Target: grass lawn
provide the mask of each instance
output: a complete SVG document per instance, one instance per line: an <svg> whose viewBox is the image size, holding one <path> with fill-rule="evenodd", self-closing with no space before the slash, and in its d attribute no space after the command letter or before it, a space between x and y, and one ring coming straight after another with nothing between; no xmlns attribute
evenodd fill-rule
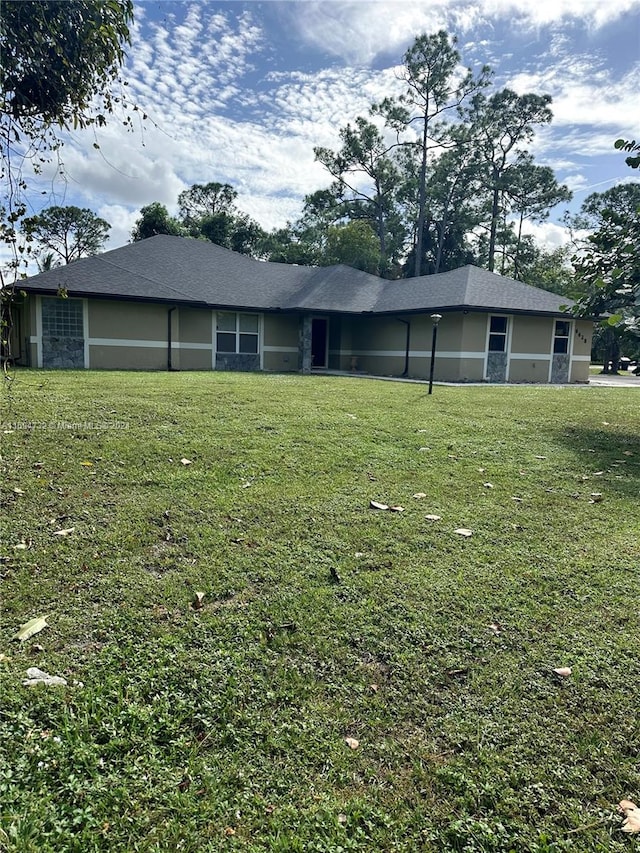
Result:
<svg viewBox="0 0 640 853"><path fill-rule="evenodd" d="M204 373L152 374L18 371L2 402L3 520L0 749L0 849L9 853L91 853L95 851L479 851L548 853L637 850L637 841L622 832L616 802L640 797L639 569L640 565L640 409L635 388L438 387L430 398L421 385L322 377ZM66 678L68 686L22 686L28 667ZM22 643L13 638L23 622L45 615L49 626ZM370 500L405 507L403 512L372 510Z"/></svg>

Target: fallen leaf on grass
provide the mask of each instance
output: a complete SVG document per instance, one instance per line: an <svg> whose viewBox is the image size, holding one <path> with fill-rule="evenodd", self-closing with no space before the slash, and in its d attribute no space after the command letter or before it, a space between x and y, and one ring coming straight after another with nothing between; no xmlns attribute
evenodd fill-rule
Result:
<svg viewBox="0 0 640 853"><path fill-rule="evenodd" d="M378 692L379 688L379 685L375 683L373 683L369 685L371 691L375 693Z"/></svg>
<svg viewBox="0 0 640 853"><path fill-rule="evenodd" d="M489 482L482 483L485 488L492 489L494 488L493 484Z"/></svg>
<svg viewBox="0 0 640 853"><path fill-rule="evenodd" d="M186 458L181 458L180 461L183 466L187 466L192 464L192 460L190 460Z"/></svg>
<svg viewBox="0 0 640 853"><path fill-rule="evenodd" d="M472 536L473 535L473 531L467 528L459 528L454 530L455 533L463 537L468 538Z"/></svg>
<svg viewBox="0 0 640 853"><path fill-rule="evenodd" d="M224 831L224 835L228 837L234 836L236 835L236 831L234 828L230 827L226 827Z"/></svg>
<svg viewBox="0 0 640 853"><path fill-rule="evenodd" d="M404 508L402 506L396 505L398 506L390 506L389 509L392 512L404 512Z"/></svg>
<svg viewBox="0 0 640 853"><path fill-rule="evenodd" d="M31 667L26 670L27 679L23 680L23 686L34 686L39 684L43 684L46 686L67 686L67 681L63 677L57 676L53 676L35 667Z"/></svg>
<svg viewBox="0 0 640 853"><path fill-rule="evenodd" d="M51 534L55 536L65 537L74 532L75 531L75 527L64 529L63 529L56 531L55 531Z"/></svg>
<svg viewBox="0 0 640 853"><path fill-rule="evenodd" d="M627 833L640 833L640 809L631 800L622 800L619 804L618 808L625 816L622 826L622 830Z"/></svg>
<svg viewBox="0 0 640 853"><path fill-rule="evenodd" d="M425 519L431 521L436 521L441 520L441 516L440 515L432 514L427 514L426 516L425 514Z"/></svg>
<svg viewBox="0 0 640 853"><path fill-rule="evenodd" d="M23 624L18 631L13 638L23 642L48 627L47 618L45 615L40 617L36 617Z"/></svg>
<svg viewBox="0 0 640 853"><path fill-rule="evenodd" d="M358 748L359 746L359 742L357 739L350 737L345 737L345 743L348 745L350 749L354 750Z"/></svg>
<svg viewBox="0 0 640 853"><path fill-rule="evenodd" d="M28 547L27 543L23 540L22 541L17 544L17 545L13 546L15 550L26 550Z"/></svg>
<svg viewBox="0 0 640 853"><path fill-rule="evenodd" d="M370 508L378 510L388 510L389 506L386 504L374 500L370 500Z"/></svg>
<svg viewBox="0 0 640 853"><path fill-rule="evenodd" d="M623 455L628 456L633 456L633 452L629 450L625 450L624 452L623 450Z"/></svg>
<svg viewBox="0 0 640 853"><path fill-rule="evenodd" d="M15 487L14 489L13 487L13 493L17 495L24 495L24 491L20 488L19 487Z"/></svg>
<svg viewBox="0 0 640 853"><path fill-rule="evenodd" d="M568 678L572 673L572 667L560 667L558 668L554 668L553 671L555 674L562 678Z"/></svg>
<svg viewBox="0 0 640 853"><path fill-rule="evenodd" d="M422 499L428 496L425 494L427 493L419 492L412 495L414 496L411 496L415 499Z"/></svg>
<svg viewBox="0 0 640 853"><path fill-rule="evenodd" d="M494 635L499 636L501 632L501 628L499 624L497 623L491 623L488 627L492 632Z"/></svg>

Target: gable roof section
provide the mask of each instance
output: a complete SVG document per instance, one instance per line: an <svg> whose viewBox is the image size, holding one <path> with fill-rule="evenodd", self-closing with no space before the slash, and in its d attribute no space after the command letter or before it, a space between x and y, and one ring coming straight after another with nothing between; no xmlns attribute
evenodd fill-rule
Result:
<svg viewBox="0 0 640 853"><path fill-rule="evenodd" d="M206 241L163 235L153 237L31 277L20 286L27 291L56 294L62 287L71 295L188 304L201 307L264 310L301 310L356 314L425 312L460 309L565 315L560 306L571 303L566 298L472 266L434 275L395 281L389 281L343 265L328 267L309 267L257 261Z"/></svg>

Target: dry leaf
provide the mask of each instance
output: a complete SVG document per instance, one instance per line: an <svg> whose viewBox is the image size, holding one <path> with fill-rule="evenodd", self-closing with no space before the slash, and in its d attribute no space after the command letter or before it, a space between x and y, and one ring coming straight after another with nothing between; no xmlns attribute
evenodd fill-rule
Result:
<svg viewBox="0 0 640 853"><path fill-rule="evenodd" d="M370 684L370 690L375 693L378 692L379 688L379 685L375 683L371 683L373 684Z"/></svg>
<svg viewBox="0 0 640 853"><path fill-rule="evenodd" d="M491 623L488 627L490 631L491 630L494 635L499 636L501 632L501 628L499 624L497 623Z"/></svg>
<svg viewBox="0 0 640 853"><path fill-rule="evenodd" d="M403 507L398 505L399 506L390 506L389 509L392 512L404 512L404 508Z"/></svg>
<svg viewBox="0 0 640 853"><path fill-rule="evenodd" d="M633 452L629 450L625 450L624 452L623 450L623 455L628 456L633 456Z"/></svg>
<svg viewBox="0 0 640 853"><path fill-rule="evenodd" d="M27 543L23 540L21 542L14 546L13 546L15 550L26 550L28 547Z"/></svg>
<svg viewBox="0 0 640 853"><path fill-rule="evenodd" d="M12 659L4 653L0 653L0 663L7 663Z"/></svg>
<svg viewBox="0 0 640 853"><path fill-rule="evenodd" d="M205 597L205 593L201 591L194 592L194 597L192 603L192 607L195 609L201 609L203 606L203 602Z"/></svg>
<svg viewBox="0 0 640 853"><path fill-rule="evenodd" d="M627 833L640 833L640 809L631 800L622 800L619 804L618 808L625 816L622 826L622 830Z"/></svg>
<svg viewBox="0 0 640 853"><path fill-rule="evenodd" d="M18 632L14 635L14 639L18 639L22 643L48 626L47 620L47 616L42 616L33 618L21 626Z"/></svg>
<svg viewBox="0 0 640 853"><path fill-rule="evenodd" d="M472 530L471 530L467 528L459 528L454 530L455 533L463 537L470 538L473 534Z"/></svg>
<svg viewBox="0 0 640 853"><path fill-rule="evenodd" d="M234 836L236 835L236 831L234 828L230 827L226 827L224 831L225 836L229 837Z"/></svg>
<svg viewBox="0 0 640 853"><path fill-rule="evenodd" d="M24 686L34 686L39 684L43 684L47 686L67 686L67 680L59 676L52 676L45 672L35 667L31 667L26 670L27 678L22 682Z"/></svg>
<svg viewBox="0 0 640 853"><path fill-rule="evenodd" d="M24 491L20 488L19 487L15 487L14 489L13 487L13 493L17 495L24 495Z"/></svg>
<svg viewBox="0 0 640 853"><path fill-rule="evenodd" d="M182 457L180 461L183 466L187 466L192 464L192 460L190 460L186 458Z"/></svg>
<svg viewBox="0 0 640 853"><path fill-rule="evenodd" d="M441 520L441 516L440 515L432 514L427 514L426 516L425 514L425 519L431 521L436 521Z"/></svg>
<svg viewBox="0 0 640 853"><path fill-rule="evenodd" d="M492 489L494 488L493 484L489 482L485 482L483 485L485 488Z"/></svg>
<svg viewBox="0 0 640 853"><path fill-rule="evenodd" d="M75 531L75 527L71 527L73 528L62 529L57 531L54 531L52 535L63 537L65 537Z"/></svg>
<svg viewBox="0 0 640 853"><path fill-rule="evenodd" d="M337 819L339 824L344 825L347 823L348 819L346 814L342 813L340 813Z"/></svg>
<svg viewBox="0 0 640 853"><path fill-rule="evenodd" d="M377 501L371 500L370 503L370 508L376 509L379 510L386 510L390 509L388 505Z"/></svg>
<svg viewBox="0 0 640 853"><path fill-rule="evenodd" d="M426 493L420 492L413 494L413 498L416 499L422 499L426 497L427 496Z"/></svg>
<svg viewBox="0 0 640 853"><path fill-rule="evenodd" d="M555 668L552 671L560 677L565 678L569 677L572 673L571 667L561 667Z"/></svg>
<svg viewBox="0 0 640 853"><path fill-rule="evenodd" d="M351 737L347 737L345 738L345 742L349 747L350 749L354 750L358 748L359 746L359 741L356 739Z"/></svg>

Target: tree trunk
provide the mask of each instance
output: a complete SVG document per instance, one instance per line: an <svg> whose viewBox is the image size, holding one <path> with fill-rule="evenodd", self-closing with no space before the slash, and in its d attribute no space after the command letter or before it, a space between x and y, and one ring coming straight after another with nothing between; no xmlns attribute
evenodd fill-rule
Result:
<svg viewBox="0 0 640 853"><path fill-rule="evenodd" d="M427 161L428 119L425 111L425 116L423 129L422 150L422 158L420 174L418 206L418 219L415 255L414 276L421 276L423 245L423 236L426 202L426 183Z"/></svg>
<svg viewBox="0 0 640 853"><path fill-rule="evenodd" d="M489 271L494 271L494 265L496 242L498 218L499 214L499 190L496 184L494 183L492 202L492 209L489 246L488 267Z"/></svg>

